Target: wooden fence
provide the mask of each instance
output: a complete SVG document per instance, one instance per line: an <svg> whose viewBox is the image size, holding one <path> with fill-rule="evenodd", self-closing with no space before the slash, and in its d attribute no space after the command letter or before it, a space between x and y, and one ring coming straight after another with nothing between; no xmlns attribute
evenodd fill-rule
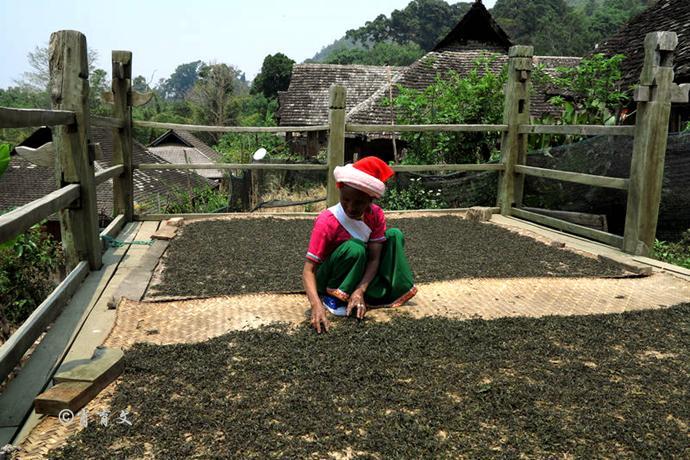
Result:
<svg viewBox="0 0 690 460"><path fill-rule="evenodd" d="M320 126L244 127L187 125L132 120L132 101L143 97L131 90L132 52L112 51L112 93L104 96L113 104L113 117L90 117L88 106L88 76L86 38L76 30L52 33L50 63L52 110L29 110L0 108L0 128L11 127L53 126L53 144L57 158L55 171L58 190L40 199L0 216L0 243L8 240L56 212L60 214L63 246L71 272L54 292L0 349L0 382L4 379L33 342L54 318L88 272L100 268L101 260L95 186L113 178L115 220L101 235L116 235L126 222L147 217L134 215L133 196L133 171L155 169L237 169L328 170L328 205L336 204L338 196L332 173L336 166L344 163L345 133L464 132L501 132L501 160L499 164L394 165L394 171L498 171L498 204L501 214L520 218L593 239L635 254L647 255L654 241L658 212L671 101L688 102L688 87L673 84L673 52L677 44L676 33L660 32L648 34L645 41L645 64L635 96L637 103L636 126L530 125L529 112L533 47L515 46L509 50L508 77L505 92L503 123L494 125L367 125L347 123L345 117L345 88L335 84L330 91L329 124ZM253 164L132 164L132 130L134 126L194 131L250 133L329 131L327 165ZM525 210L522 204L525 175L628 191L627 216L623 237ZM526 166L527 135L544 133L589 135L635 136L630 178L616 178ZM112 128L114 137L113 166L94 174L94 147L89 142L89 125ZM166 216L158 214L147 218L161 219Z"/></svg>

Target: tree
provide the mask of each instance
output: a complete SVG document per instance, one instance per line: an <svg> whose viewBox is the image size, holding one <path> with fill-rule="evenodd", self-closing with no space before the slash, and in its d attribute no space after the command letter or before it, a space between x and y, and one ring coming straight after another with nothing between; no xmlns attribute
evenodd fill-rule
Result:
<svg viewBox="0 0 690 460"><path fill-rule="evenodd" d="M231 113L230 108L231 97L236 86L236 82L240 73L237 68L222 64L204 64L199 71L199 76L188 97L193 106L195 117L200 123L221 126L235 121ZM217 142L218 136L212 136Z"/></svg>
<svg viewBox="0 0 690 460"><path fill-rule="evenodd" d="M199 77L199 73L205 64L201 60L179 65L168 79L161 81L157 91L166 99L171 100L179 100L184 99L189 91L193 88Z"/></svg>
<svg viewBox="0 0 690 460"><path fill-rule="evenodd" d="M132 88L133 90L138 92L143 93L150 91L151 89L148 82L147 81L142 75L137 75L132 81Z"/></svg>
<svg viewBox="0 0 690 460"><path fill-rule="evenodd" d="M375 65L405 66L411 64L422 56L425 52L415 43L400 44L393 42L384 42L375 44L371 49L363 49L353 48L340 50L328 56L323 62L333 64L352 64Z"/></svg>
<svg viewBox="0 0 690 460"><path fill-rule="evenodd" d="M282 53L277 53L273 55L266 56L263 62L261 70L252 83L251 93L261 93L268 98L276 98L279 91L287 90L289 85L292 72L292 68L295 62Z"/></svg>
<svg viewBox="0 0 690 460"><path fill-rule="evenodd" d="M48 91L50 77L49 70L49 62L50 52L48 46L36 46L34 51L27 53L27 59L32 70L22 74L22 80L15 80L15 83L19 85L35 91ZM94 49L89 49L87 56L90 75L95 69L95 63L98 58L98 52Z"/></svg>
<svg viewBox="0 0 690 460"><path fill-rule="evenodd" d="M416 43L425 51L431 50L436 44L443 37L457 24L460 19L470 8L470 3L458 3L451 5L442 0L413 0L402 10L394 10L389 19L384 15L380 15L372 21L366 22L364 26L357 29L347 30L346 37L368 46L384 42L393 41L399 44Z"/></svg>
<svg viewBox="0 0 690 460"><path fill-rule="evenodd" d="M437 76L435 82L422 90L399 86L399 94L394 99L393 103L396 108L398 123L403 124L498 124L502 123L503 97L503 85L506 79L505 68L499 74L492 70L491 65L492 58L485 58L476 61L472 69L463 77L453 70L442 76ZM476 163L486 162L498 154L499 134L492 133L406 133L402 137L409 145L403 162L410 164Z"/></svg>

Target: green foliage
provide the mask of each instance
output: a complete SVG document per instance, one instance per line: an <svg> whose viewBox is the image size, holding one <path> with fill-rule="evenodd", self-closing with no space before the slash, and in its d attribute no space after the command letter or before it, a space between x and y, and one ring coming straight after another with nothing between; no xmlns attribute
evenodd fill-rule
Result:
<svg viewBox="0 0 690 460"><path fill-rule="evenodd" d="M460 76L457 72L451 71L445 77L437 76L435 82L423 90L399 87L399 94L393 101L397 112L398 124L490 124L501 123L503 104L503 87L506 77L505 69L497 73L491 67L494 58L488 57L477 61L466 76ZM410 145L402 163L409 164L478 163L485 162L497 156L500 137L497 133L406 133L401 137Z"/></svg>
<svg viewBox="0 0 690 460"><path fill-rule="evenodd" d="M0 178L8 166L10 161L10 157L11 145L9 144L0 144Z"/></svg>
<svg viewBox="0 0 690 460"><path fill-rule="evenodd" d="M292 68L295 62L282 53L277 53L274 55L269 55L264 58L261 70L252 83L251 93L261 93L267 98L276 98L279 91L286 91L289 85L292 72Z"/></svg>
<svg viewBox="0 0 690 460"><path fill-rule="evenodd" d="M0 245L0 339L6 339L12 328L22 323L56 286L56 272L63 262L63 256L60 244L42 231L38 224L23 234L11 240Z"/></svg>
<svg viewBox="0 0 690 460"><path fill-rule="evenodd" d="M423 56L424 52L418 44L411 42L401 44L393 42L381 42L368 49L356 48L343 49L328 55L323 62L330 64L341 64L345 65L350 64L373 65L406 66L414 62L418 59Z"/></svg>
<svg viewBox="0 0 690 460"><path fill-rule="evenodd" d="M193 87L199 76L199 72L204 64L200 59L189 63L182 64L176 67L175 71L171 74L169 78L159 82L158 90L164 99L173 100L182 100Z"/></svg>
<svg viewBox="0 0 690 460"><path fill-rule="evenodd" d="M346 37L354 41L358 41L366 46L373 44L393 41L399 44L416 43L421 49L428 51L456 25L461 18L469 9L470 5L466 3L457 3L450 5L442 0L412 0L403 10L393 10L389 18L384 15L380 15L372 21L367 21L363 27L346 31Z"/></svg>
<svg viewBox="0 0 690 460"><path fill-rule="evenodd" d="M564 110L558 120L546 115L536 122L546 124L601 124L612 125L616 124L618 111L626 105L630 97L630 91L620 86L621 73L620 66L625 56L617 55L607 58L602 54L596 54L587 58L583 58L577 67L557 67L557 76L552 78L541 71L538 75L542 85L551 85L569 97L559 96L552 97L548 102ZM560 145L581 140L584 136L542 135L540 136L530 136L530 147L534 149L544 148L550 145Z"/></svg>
<svg viewBox="0 0 690 460"><path fill-rule="evenodd" d="M656 0L531 0L527 2L520 0L497 0L492 12L495 19L515 43L535 46L535 55L585 55L591 51L595 44L618 31L623 24Z"/></svg>
<svg viewBox="0 0 690 460"><path fill-rule="evenodd" d="M690 228L684 232L680 241L676 242L667 242L655 240L652 257L662 261L690 269Z"/></svg>
<svg viewBox="0 0 690 460"><path fill-rule="evenodd" d="M382 199L378 200L378 204L385 210L400 210L423 209L439 209L448 207L447 203L441 197L441 189L431 190L427 190L421 182L421 178L411 178L408 186L403 188L396 184L386 190L385 194Z"/></svg>
<svg viewBox="0 0 690 460"><path fill-rule="evenodd" d="M180 188L174 190L164 206L164 213L213 213L227 206L228 199L226 195L209 186L199 186L188 190Z"/></svg>

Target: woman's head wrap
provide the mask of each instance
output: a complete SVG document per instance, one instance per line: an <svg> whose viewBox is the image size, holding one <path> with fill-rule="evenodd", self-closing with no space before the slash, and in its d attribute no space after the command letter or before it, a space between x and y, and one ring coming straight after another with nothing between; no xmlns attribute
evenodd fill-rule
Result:
<svg viewBox="0 0 690 460"><path fill-rule="evenodd" d="M336 180L338 189L344 183L375 198L381 198L385 191L385 186L384 182L393 176L394 172L385 162L374 156L368 156L352 164L348 164L344 166L337 166L334 170L334 176Z"/></svg>

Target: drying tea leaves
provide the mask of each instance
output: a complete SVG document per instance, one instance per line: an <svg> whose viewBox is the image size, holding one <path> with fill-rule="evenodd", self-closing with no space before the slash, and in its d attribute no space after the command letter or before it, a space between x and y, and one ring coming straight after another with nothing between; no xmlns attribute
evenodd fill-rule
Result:
<svg viewBox="0 0 690 460"><path fill-rule="evenodd" d="M459 321L445 318L412 319L401 315L387 323L338 321L330 333L319 336L305 326L295 331L280 325L235 332L198 344L159 346L140 343L126 353L126 370L112 402L113 410L130 407L132 426L91 424L50 457L54 459L93 458L216 458L235 457L268 458L382 458L686 458L690 455L688 385L690 378L690 303L665 309L606 315Z"/></svg>
<svg viewBox="0 0 690 460"><path fill-rule="evenodd" d="M255 219L192 222L186 225L178 236L172 240L166 253L161 285L156 285L154 295L165 296L200 297L244 293L297 291L302 289L301 276L313 220L263 218ZM401 228L405 236L407 254L417 283L475 277L509 278L553 276L568 277L620 275L621 271L617 266L546 245L531 238L514 233L495 225L478 223L451 216L438 217L390 219L389 226Z"/></svg>

